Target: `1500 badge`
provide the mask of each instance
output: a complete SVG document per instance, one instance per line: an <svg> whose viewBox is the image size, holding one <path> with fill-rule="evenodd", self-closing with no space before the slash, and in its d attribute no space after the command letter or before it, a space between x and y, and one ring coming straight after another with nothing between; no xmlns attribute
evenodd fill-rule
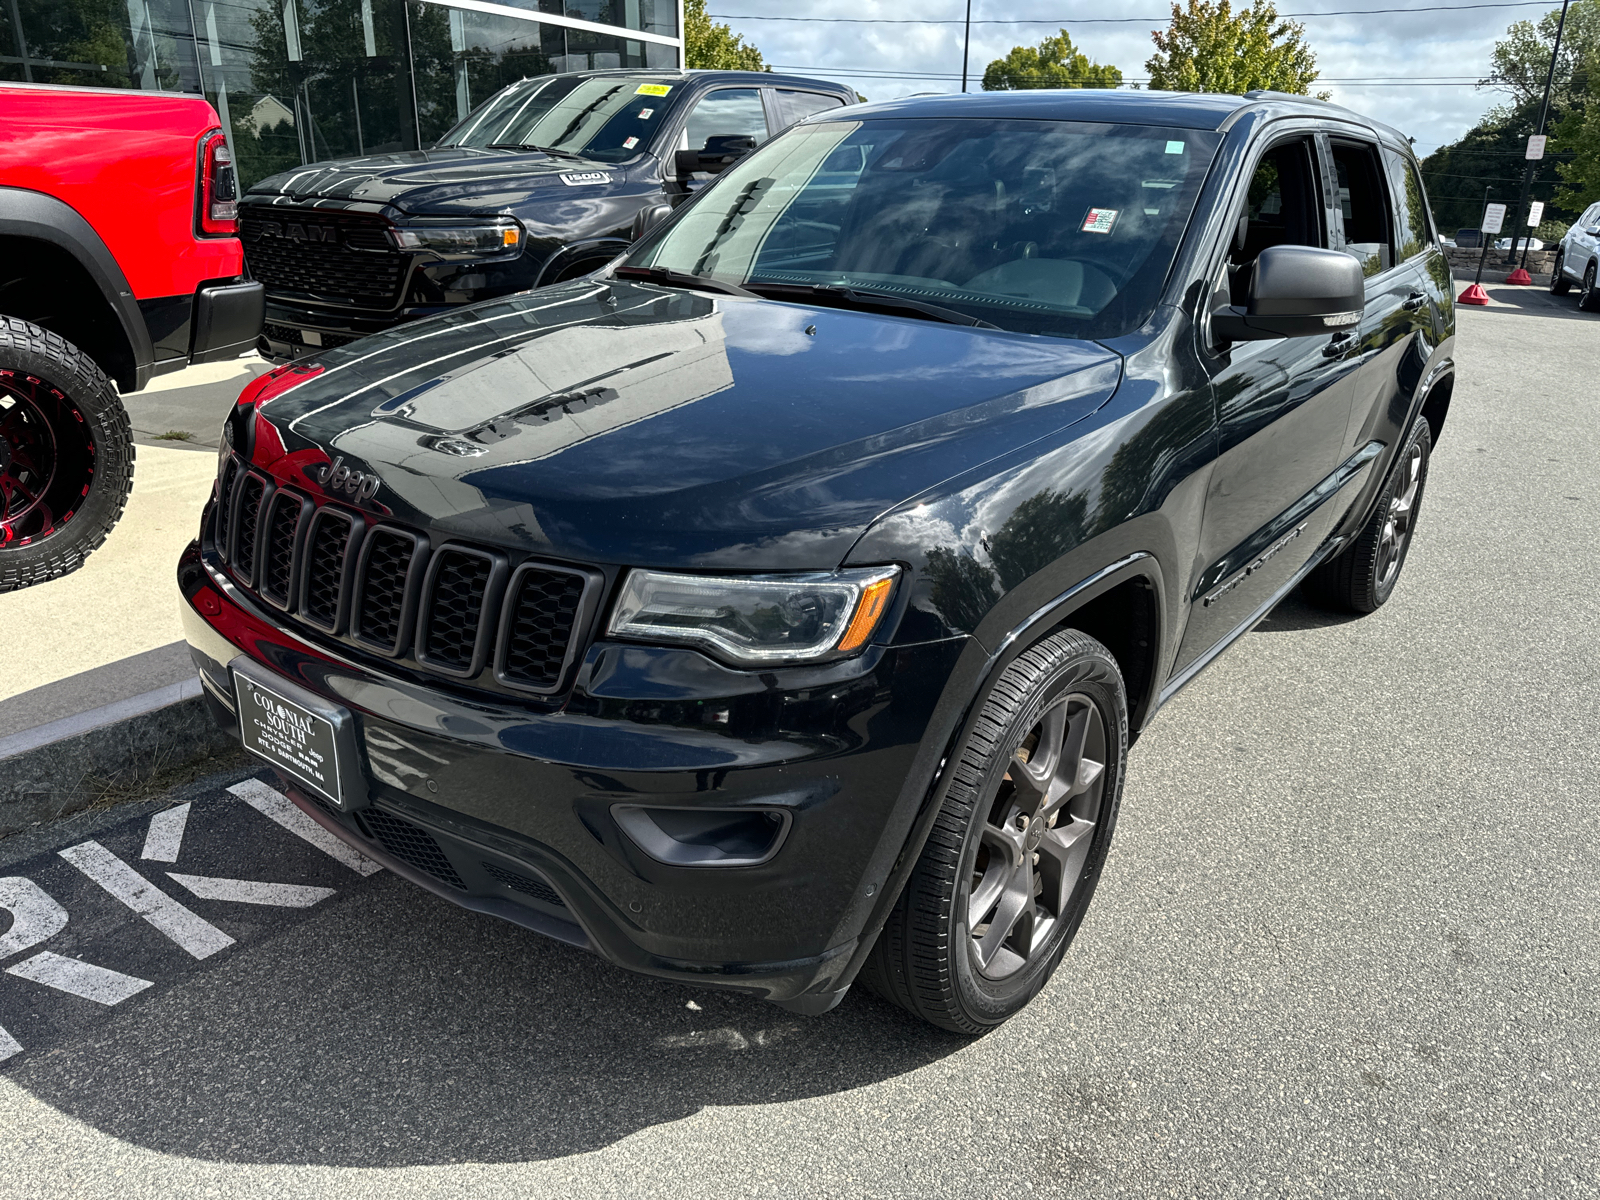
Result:
<svg viewBox="0 0 1600 1200"><path fill-rule="evenodd" d="M613 178L608 172L569 172L558 175L564 184L571 186L606 184L613 182Z"/></svg>

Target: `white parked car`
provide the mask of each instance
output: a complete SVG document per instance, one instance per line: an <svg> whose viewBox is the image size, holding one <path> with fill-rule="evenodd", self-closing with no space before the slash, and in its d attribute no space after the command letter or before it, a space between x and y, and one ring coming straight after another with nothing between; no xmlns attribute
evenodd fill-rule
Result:
<svg viewBox="0 0 1600 1200"><path fill-rule="evenodd" d="M1519 251L1525 243L1529 250L1536 251L1543 250L1546 246L1539 238L1525 237L1518 242ZM1495 245L1495 249L1509 251L1512 247L1512 240L1509 236L1498 240Z"/></svg>
<svg viewBox="0 0 1600 1200"><path fill-rule="evenodd" d="M1580 285L1579 308L1592 312L1600 311L1600 288L1597 284L1597 271L1600 267L1600 201L1589 207L1571 227L1558 245L1553 267L1550 289L1554 295L1567 295L1574 282Z"/></svg>

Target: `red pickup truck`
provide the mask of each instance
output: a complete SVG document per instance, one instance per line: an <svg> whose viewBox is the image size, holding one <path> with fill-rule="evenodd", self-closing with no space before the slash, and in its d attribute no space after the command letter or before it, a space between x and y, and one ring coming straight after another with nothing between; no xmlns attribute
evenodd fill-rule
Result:
<svg viewBox="0 0 1600 1200"><path fill-rule="evenodd" d="M132 484L134 452L128 418L118 395L142 388L153 376L194 363L218 361L252 349L262 325L263 287L244 278L231 153L214 109L200 96L0 82L0 593L75 570L117 522Z"/></svg>

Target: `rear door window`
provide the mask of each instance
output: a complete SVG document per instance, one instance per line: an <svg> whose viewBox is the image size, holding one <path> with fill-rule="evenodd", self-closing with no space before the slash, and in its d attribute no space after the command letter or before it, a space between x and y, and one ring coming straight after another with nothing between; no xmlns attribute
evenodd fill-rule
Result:
<svg viewBox="0 0 1600 1200"><path fill-rule="evenodd" d="M843 106L844 100L838 96L783 89L776 89L775 94L779 128L784 129L815 113Z"/></svg>
<svg viewBox="0 0 1600 1200"><path fill-rule="evenodd" d="M1401 154L1386 147L1383 152L1394 194L1398 201L1395 211L1395 241L1399 260L1404 261L1424 252L1434 240L1423 191L1414 166Z"/></svg>
<svg viewBox="0 0 1600 1200"><path fill-rule="evenodd" d="M1368 143L1332 141L1331 150L1337 176L1337 192L1343 219L1343 241L1339 248L1357 258L1362 264L1364 274L1369 277L1387 270L1396 264L1388 190L1379 162L1377 147Z"/></svg>

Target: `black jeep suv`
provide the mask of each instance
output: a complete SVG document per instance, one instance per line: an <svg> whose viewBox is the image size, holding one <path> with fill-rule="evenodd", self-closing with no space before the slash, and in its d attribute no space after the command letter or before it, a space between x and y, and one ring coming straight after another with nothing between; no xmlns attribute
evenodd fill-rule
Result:
<svg viewBox="0 0 1600 1200"><path fill-rule="evenodd" d="M659 70L608 70L537 76L506 87L479 106L429 150L368 156L310 165L261 180L242 197L239 228L250 272L267 287L266 327L257 348L269 359L286 360L338 346L409 319L587 274L623 252L643 225L697 191L719 167L807 115L856 102L855 92L839 84L769 73Z"/></svg>
<svg viewBox="0 0 1600 1200"><path fill-rule="evenodd" d="M1401 573L1453 384L1451 287L1406 138L1350 112L1305 98L1079 91L913 99L818 114L738 162L607 272L400 327L265 376L241 396L202 533L178 566L188 633L215 715L277 769L282 789L316 821L416 884L659 977L743 991L809 1014L827 1010L857 978L939 1026L976 1033L1014 1014L1057 968L1106 863L1130 744L1166 700L1297 586L1321 604L1361 614L1386 603Z"/></svg>

